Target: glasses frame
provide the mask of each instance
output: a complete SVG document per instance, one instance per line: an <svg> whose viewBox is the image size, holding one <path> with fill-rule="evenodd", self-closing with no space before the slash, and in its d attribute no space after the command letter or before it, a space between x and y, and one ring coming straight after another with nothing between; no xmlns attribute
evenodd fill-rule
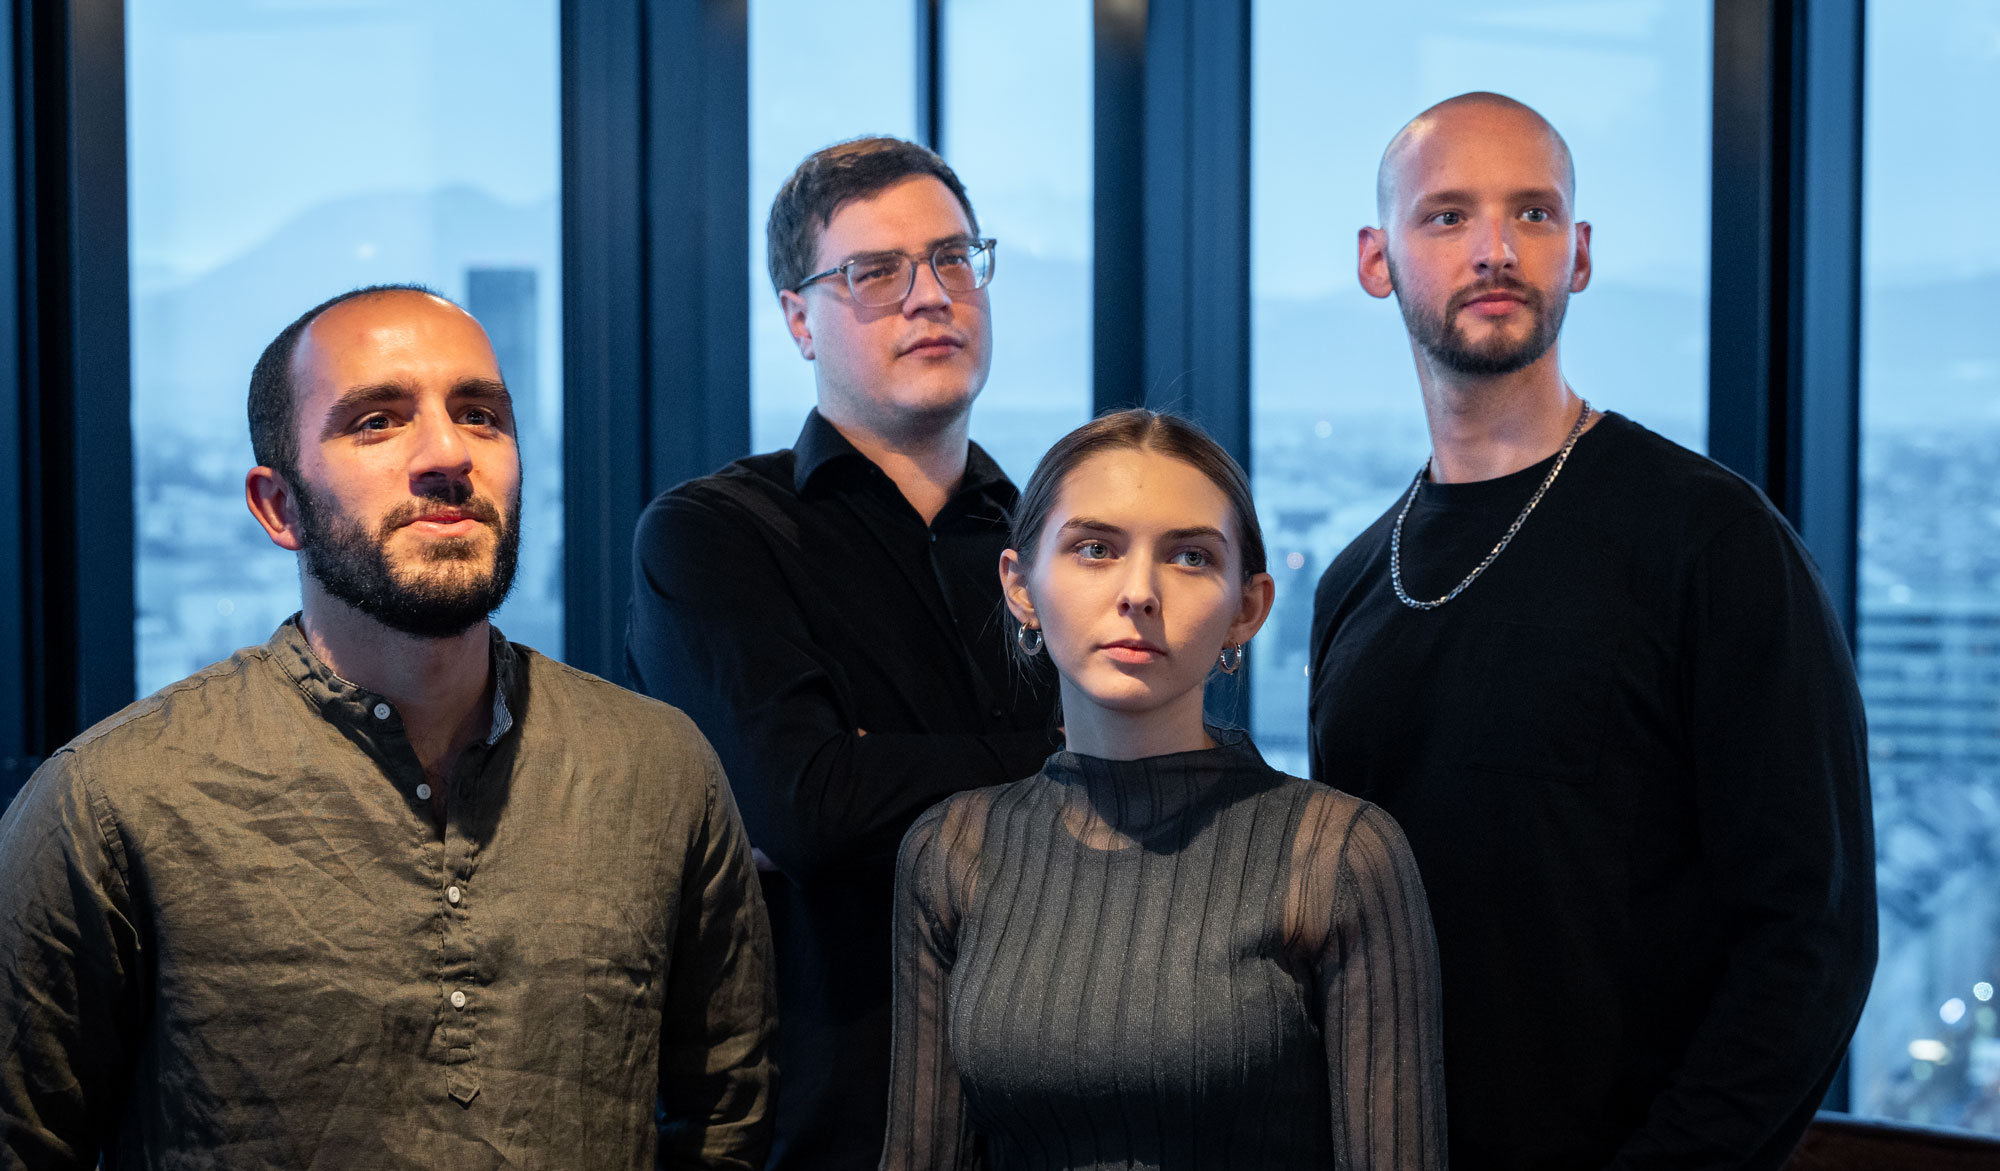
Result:
<svg viewBox="0 0 2000 1171"><path fill-rule="evenodd" d="M985 252L991 256L984 278L967 290L959 291L959 296L988 287L997 268L997 238L967 237L938 244L926 254L891 251L871 252L853 257L836 266L810 276L798 282L790 291L797 293L814 283L837 274L842 276L855 303L870 307L884 307L906 301L913 292L920 263L928 265L940 287L949 294L953 292L946 284L937 266L937 256L945 250L962 247L974 254ZM909 281L903 293L892 300L871 303L863 301L854 285L850 270L854 264L894 255L909 261Z"/></svg>

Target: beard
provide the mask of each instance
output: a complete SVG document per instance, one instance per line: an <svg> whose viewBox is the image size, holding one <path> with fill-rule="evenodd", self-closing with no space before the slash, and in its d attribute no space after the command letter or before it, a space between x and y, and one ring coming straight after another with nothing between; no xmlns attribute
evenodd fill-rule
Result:
<svg viewBox="0 0 2000 1171"><path fill-rule="evenodd" d="M443 484L393 508L372 533L363 522L331 508L295 477L302 535L302 566L328 593L397 631L422 638L439 639L459 635L489 616L511 592L518 560L520 499L516 490L504 515L489 499L474 495L466 484ZM436 504L444 504L495 528L498 538L491 567L480 573L478 543L470 538L450 538L425 544L418 565L400 573L389 561L386 548L394 532Z"/></svg>
<svg viewBox="0 0 2000 1171"><path fill-rule="evenodd" d="M1567 281L1558 287L1552 298L1545 298L1542 292L1516 279L1506 277L1472 284L1454 294L1439 312L1398 294L1398 303L1411 338L1434 362L1456 373L1478 378L1513 374L1540 359L1556 342L1566 313L1568 297ZM1529 331L1517 340L1497 330L1483 342L1474 342L1457 323L1458 312L1473 299L1497 291L1505 291L1521 298L1524 309L1533 316ZM1400 288L1393 259L1389 265L1392 284Z"/></svg>

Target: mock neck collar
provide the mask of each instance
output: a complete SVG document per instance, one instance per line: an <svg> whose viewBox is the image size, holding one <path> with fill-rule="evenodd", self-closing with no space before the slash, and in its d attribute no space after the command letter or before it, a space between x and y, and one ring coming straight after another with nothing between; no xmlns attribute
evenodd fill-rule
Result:
<svg viewBox="0 0 2000 1171"><path fill-rule="evenodd" d="M1169 848L1188 837L1209 816L1236 798L1281 784L1286 778L1267 764L1243 730L1208 727L1214 747L1129 760L1114 760L1065 751L1055 753L1046 760L1042 774L1059 787L1059 802L1071 814L1064 819L1072 834L1087 845L1114 850L1136 845L1152 850Z"/></svg>

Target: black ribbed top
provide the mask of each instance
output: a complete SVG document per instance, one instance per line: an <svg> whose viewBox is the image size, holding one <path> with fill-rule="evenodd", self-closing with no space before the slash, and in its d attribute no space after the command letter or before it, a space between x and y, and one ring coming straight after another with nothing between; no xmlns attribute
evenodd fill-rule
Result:
<svg viewBox="0 0 2000 1171"><path fill-rule="evenodd" d="M1030 779L953 796L924 815L905 838L898 867L893 1071L884 1168L1443 1168L1445 1153L1436 959L1424 892L1400 830L1382 810L1325 786L1273 771L1241 733L1215 732L1218 748L1125 762L1058 752Z"/></svg>

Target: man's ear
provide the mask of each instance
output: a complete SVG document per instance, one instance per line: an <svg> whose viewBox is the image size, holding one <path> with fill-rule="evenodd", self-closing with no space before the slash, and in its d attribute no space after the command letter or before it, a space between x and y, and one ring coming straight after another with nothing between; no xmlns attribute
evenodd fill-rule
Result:
<svg viewBox="0 0 2000 1171"><path fill-rule="evenodd" d="M1005 603L1016 620L1025 626L1039 626L1034 605L1028 589L1026 568L1015 549L1004 549L1000 556L999 571Z"/></svg>
<svg viewBox="0 0 2000 1171"><path fill-rule="evenodd" d="M805 300L800 293L789 290L779 292L780 304L785 316L787 327L802 357L809 361L814 360L816 356Z"/></svg>
<svg viewBox="0 0 2000 1171"><path fill-rule="evenodd" d="M245 482L246 502L249 510L273 543L286 550L296 552L303 547L302 530L299 519L296 494L281 474L269 466L258 466L247 472Z"/></svg>
<svg viewBox="0 0 2000 1171"><path fill-rule="evenodd" d="M1364 227L1358 230L1357 276L1364 290L1375 298L1387 298L1394 290L1386 255L1386 230L1374 227Z"/></svg>
<svg viewBox="0 0 2000 1171"><path fill-rule="evenodd" d="M1585 221L1578 221L1575 226L1575 261L1570 291L1574 293L1581 292L1588 286L1592 271L1590 254L1591 224Z"/></svg>

